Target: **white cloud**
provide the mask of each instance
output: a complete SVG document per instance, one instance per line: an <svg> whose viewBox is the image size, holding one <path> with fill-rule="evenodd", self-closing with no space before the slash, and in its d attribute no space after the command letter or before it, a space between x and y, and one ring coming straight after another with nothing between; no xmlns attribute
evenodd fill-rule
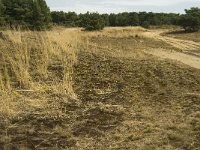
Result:
<svg viewBox="0 0 200 150"><path fill-rule="evenodd" d="M159 0L106 0L108 1L103 0L103 2L101 3L105 4L109 4L120 5L124 6L124 5L128 6L127 5L131 6L130 5L136 6L147 5L153 5L151 4L156 5L166 5L173 4L174 2L174 0L161 0L163 1Z"/></svg>
<svg viewBox="0 0 200 150"><path fill-rule="evenodd" d="M90 11L95 12L106 13L128 11L144 11L165 12L178 12L182 13L183 12L185 8L196 7L200 6L200 0L46 0L48 4L51 8L53 10L74 11L79 13L84 12Z"/></svg>

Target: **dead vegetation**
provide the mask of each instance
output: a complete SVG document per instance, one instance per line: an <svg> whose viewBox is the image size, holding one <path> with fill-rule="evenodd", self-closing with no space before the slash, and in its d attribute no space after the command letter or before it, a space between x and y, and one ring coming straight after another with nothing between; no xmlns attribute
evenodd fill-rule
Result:
<svg viewBox="0 0 200 150"><path fill-rule="evenodd" d="M199 149L200 127L200 108L199 104L200 100L200 72L199 70L174 61L163 59L159 59L143 51L148 49L163 48L169 51L176 48L162 41L158 41L144 36L145 28L109 28L101 32L82 32L78 29L62 30L35 33L29 32L4 32L5 39L1 38L1 67L0 86L1 90L0 123L0 149L69 149L153 149Z"/></svg>
<svg viewBox="0 0 200 150"><path fill-rule="evenodd" d="M178 30L174 29L173 31L169 32L166 33L167 36L180 39L184 40L188 40L196 42L200 42L200 32L186 32L182 30Z"/></svg>
<svg viewBox="0 0 200 150"><path fill-rule="evenodd" d="M57 122L61 123L63 118L66 118L66 114L62 109L62 103L68 105L69 101L76 101L76 95L72 88L72 82L73 66L77 60L76 56L79 37L77 33L72 31L65 31L61 33L66 37L62 39L60 31L44 32L36 32L28 31L24 32L16 31L5 31L1 34L5 37L0 39L1 44L0 61L1 59L0 74L0 86L1 90L0 97L1 104L0 109L1 127L0 131L1 135L0 144L0 149L22 149L25 145L25 148L35 148L41 145L46 140L50 143L48 147L54 146L57 141L55 138L60 139L60 135L52 135L53 131L47 128L46 134L42 124L44 121L46 127L50 126L54 127ZM31 132L29 135L29 129ZM36 141L32 140L35 138Z"/></svg>
<svg viewBox="0 0 200 150"><path fill-rule="evenodd" d="M109 116L112 111L100 111L99 108L93 112L92 118L88 113L86 116L80 116L81 120L76 120L81 122L88 121L79 127L79 136L83 137L88 136L95 139L90 149L101 149L101 147L109 149L144 149L148 148L153 149L174 149L178 148L185 149L194 149L199 146L198 143L198 138L193 138L199 136L199 131L196 131L191 125L189 120L191 120L190 115L199 111L199 83L200 85L199 71L194 69L190 69L168 62L155 60L154 58L142 60L129 60L110 57L105 62L103 57L94 55L85 54L82 52L79 57L81 59L80 65L75 67L75 79L76 83L75 90L83 102L83 105L96 107L96 103L101 103L104 107L109 106L110 108L114 107L117 112L112 113L112 117ZM188 102L191 100L188 96L189 93L194 93L194 103ZM102 128L102 123L106 127L107 131ZM190 103L190 106L183 104L183 102ZM98 118L104 118L103 121ZM115 120L121 120L117 123ZM79 71L83 69L86 71Z"/></svg>

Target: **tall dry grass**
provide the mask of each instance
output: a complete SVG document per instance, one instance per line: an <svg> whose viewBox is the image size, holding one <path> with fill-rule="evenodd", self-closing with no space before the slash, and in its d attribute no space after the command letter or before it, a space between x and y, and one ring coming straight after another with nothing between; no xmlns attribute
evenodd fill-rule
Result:
<svg viewBox="0 0 200 150"><path fill-rule="evenodd" d="M102 54L106 57L108 55L119 57L125 55L119 48L117 49L111 45L103 45L91 41L92 38L105 37L114 37L118 38L123 37L134 37L141 34L145 29L138 27L127 27L125 28L107 28L103 31L87 32L82 32L81 29L74 28L70 29L57 28L52 31L39 32L35 31L12 31L14 30L3 31L0 35L0 103L2 104L0 107L0 114L4 114L4 119L6 115L10 117L16 116L25 110L34 107L40 107L46 106L50 108L49 110L52 112L51 106L49 106L48 98L49 98L48 92L55 95L65 95L74 99L77 99L72 86L73 84L72 77L74 64L77 62L77 55L78 49L85 50L91 53Z"/></svg>
<svg viewBox="0 0 200 150"><path fill-rule="evenodd" d="M77 54L78 43L80 42L79 32L75 30L67 30L63 29L61 30L56 30L43 32L31 31L12 31L10 30L1 32L0 37L0 104L1 102L0 111L1 117L12 117L23 111L22 109L26 108L29 102L28 98L24 97L22 95L30 95L33 93L41 93L47 91L52 91L55 93L63 93L71 97L76 98L76 95L73 90L72 86L72 82L73 66L77 60L76 56Z"/></svg>

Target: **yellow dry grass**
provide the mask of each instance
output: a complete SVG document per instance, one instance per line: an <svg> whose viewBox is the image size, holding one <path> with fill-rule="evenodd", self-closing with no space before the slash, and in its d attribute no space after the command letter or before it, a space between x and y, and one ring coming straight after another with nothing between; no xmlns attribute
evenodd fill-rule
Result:
<svg viewBox="0 0 200 150"><path fill-rule="evenodd" d="M144 53L140 51L140 52L136 53L138 52L134 51L133 54L130 50L132 49L132 46L128 45L125 45L125 46L121 44L123 39L125 40L128 38L135 40L135 46L139 41L140 45L142 43L142 39L145 38L143 35L144 32L148 31L148 30L138 26L139 27L107 27L102 31L95 31L91 32L85 31L81 32L80 33L81 29L77 29L75 30L79 30L82 40L81 45L82 49L91 53L99 54L104 56L105 57L108 55L116 57L131 57L140 58L144 56ZM115 39L119 41L115 44L114 45L112 41L110 41L110 39ZM102 39L107 42L101 43ZM128 50L128 53L125 51ZM126 49L124 52L124 48Z"/></svg>
<svg viewBox="0 0 200 150"><path fill-rule="evenodd" d="M13 31L9 30L1 32L0 45L0 103L1 103L0 110L1 117L11 117L15 117L19 113L24 111L23 108L30 107L31 104L28 97L23 97L24 93L30 95L33 93L41 93L51 89L55 92L65 94L71 97L76 98L75 94L72 87L72 79L71 75L73 72L73 66L77 60L76 56L78 44L80 40L78 32L74 30L62 30L62 32L58 30L48 31L44 32L28 31ZM57 75L62 74L58 79ZM38 103L35 98L34 103ZM45 97L41 99L45 101ZM43 104L40 99L41 106ZM23 107L19 107L20 103Z"/></svg>
<svg viewBox="0 0 200 150"><path fill-rule="evenodd" d="M35 31L17 31L9 30L1 32L0 43L0 92L1 90L0 99L0 104L1 102L0 111L1 117L6 118L13 118L27 109L32 108L41 108L48 103L47 97L39 96L46 91L50 90L60 94L65 94L76 99L76 95L73 90L72 83L73 65L77 63L77 50L80 49L88 50L99 49L106 55L109 50L112 55L118 56L123 54L118 51L113 50L112 47L99 45L95 45L88 39L96 37L126 37L138 35L146 29L139 27L129 27L123 28L117 27L119 28L106 28L103 32L99 31L93 32L82 32L80 28L73 28L69 29L61 28L57 28L52 31L39 32ZM25 95L36 95L41 97L39 98L29 98ZM53 73L48 69L53 67L53 71L57 70L57 73ZM60 79L57 78L57 74L62 74Z"/></svg>
<svg viewBox="0 0 200 150"><path fill-rule="evenodd" d="M102 31L86 32L82 32L84 36L91 37L110 37L119 38L124 37L122 38L129 37L134 37L139 35L143 32L147 31L148 30L141 27L137 26L139 27L107 27Z"/></svg>
<svg viewBox="0 0 200 150"><path fill-rule="evenodd" d="M121 28L117 27L115 28L106 28L102 31L88 32L75 28L68 29L62 28L57 28L52 31L42 32L20 31L4 31L0 39L0 127L0 149L92 149L198 149L200 146L198 140L200 136L199 131L200 124L199 117L199 82L199 70L184 65L170 60L162 60L143 51L164 47L168 51L175 48L166 42L147 36L151 32L139 27L129 27Z"/></svg>

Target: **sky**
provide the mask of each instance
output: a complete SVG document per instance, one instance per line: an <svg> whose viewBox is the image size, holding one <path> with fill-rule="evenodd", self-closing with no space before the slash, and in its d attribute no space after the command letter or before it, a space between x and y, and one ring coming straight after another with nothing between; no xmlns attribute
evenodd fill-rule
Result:
<svg viewBox="0 0 200 150"><path fill-rule="evenodd" d="M69 11L73 11L79 13L84 13L88 11L92 12L107 13L131 12L147 11L148 12L167 12L180 13L184 13L184 9L187 9L191 7L200 7L200 0L46 0L47 3L51 10L62 10L67 12Z"/></svg>

